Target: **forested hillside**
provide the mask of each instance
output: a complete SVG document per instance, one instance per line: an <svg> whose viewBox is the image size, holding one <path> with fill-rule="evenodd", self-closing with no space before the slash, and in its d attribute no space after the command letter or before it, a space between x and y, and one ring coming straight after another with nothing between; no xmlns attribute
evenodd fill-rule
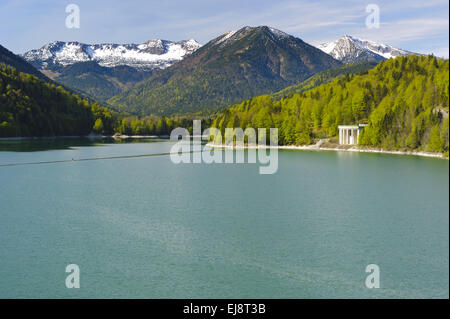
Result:
<svg viewBox="0 0 450 319"><path fill-rule="evenodd" d="M11 66L15 68L20 72L22 72L34 75L42 80L49 81L47 77L26 61L22 58L16 55L7 49L0 45L0 64L5 64Z"/></svg>
<svg viewBox="0 0 450 319"><path fill-rule="evenodd" d="M80 99L77 95L70 94L63 88L39 79L32 75L19 72L14 68L0 64L0 137L23 136L43 136L66 135L85 135L91 133L95 120L93 109L106 111L96 105Z"/></svg>
<svg viewBox="0 0 450 319"><path fill-rule="evenodd" d="M225 127L247 127L262 128L279 127L279 145L310 144L317 138L332 137L338 134L338 125L346 124L369 123L360 136L360 145L387 149L420 150L435 152L448 152L449 144L448 140L449 82L449 61L431 56L412 56L386 60L373 69L361 74L344 76L305 92L277 100L265 95L246 100L230 108L216 118L213 124L224 132Z"/></svg>
<svg viewBox="0 0 450 319"><path fill-rule="evenodd" d="M137 83L151 76L154 71L150 70L143 70L139 71L131 67L127 66L104 67L93 61L81 62L66 66L53 67L51 74L52 79L69 87L79 90L100 101L104 101L119 93L123 90L131 87Z"/></svg>
<svg viewBox="0 0 450 319"><path fill-rule="evenodd" d="M358 63L348 64L329 69L318 73L312 76L306 80L294 85L288 87L282 90L275 93L271 94L271 97L276 100L283 98L292 96L295 93L301 93L305 91L316 87L322 84L327 83L340 76L343 76L347 74L354 74L363 72L373 68L378 64L375 62L362 62Z"/></svg>
<svg viewBox="0 0 450 319"><path fill-rule="evenodd" d="M248 98L262 94L275 92L290 85L294 85L316 73L325 70L341 65L341 63L325 53L299 39L269 27L245 27L237 31L229 32L209 42L181 61L164 70L158 72L148 79L112 98L108 102L121 110L138 115L156 114L163 115L195 113L201 111L205 113L216 111L218 107L229 105Z"/></svg>
<svg viewBox="0 0 450 319"><path fill-rule="evenodd" d="M109 135L116 133L131 135L169 135L172 130L177 127L191 128L194 116L178 117L166 117L150 116L140 119L122 114L115 113L96 103L91 103L74 94L69 93L63 88L52 83L45 82L32 75L19 72L14 68L0 64L0 137L55 136L87 135L91 133ZM210 119L203 117L204 123L209 126Z"/></svg>

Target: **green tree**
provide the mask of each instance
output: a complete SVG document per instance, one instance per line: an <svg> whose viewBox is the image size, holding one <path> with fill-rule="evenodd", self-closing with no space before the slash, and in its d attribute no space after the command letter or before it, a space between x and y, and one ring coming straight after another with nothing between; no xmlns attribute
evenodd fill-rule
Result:
<svg viewBox="0 0 450 319"><path fill-rule="evenodd" d="M439 127L438 125L435 125L432 129L430 133L427 150L430 152L441 152L442 150L442 144L440 132Z"/></svg>
<svg viewBox="0 0 450 319"><path fill-rule="evenodd" d="M103 123L101 118L98 118L95 122L94 127L93 125L93 130L95 133L102 134L104 130L104 128Z"/></svg>

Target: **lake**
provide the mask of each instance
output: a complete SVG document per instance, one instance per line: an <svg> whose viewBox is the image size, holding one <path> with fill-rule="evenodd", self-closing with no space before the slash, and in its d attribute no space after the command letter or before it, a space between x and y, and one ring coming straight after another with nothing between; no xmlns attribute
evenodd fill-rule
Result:
<svg viewBox="0 0 450 319"><path fill-rule="evenodd" d="M259 164L173 164L168 155L128 158L106 159L112 157L168 153L172 143L166 140L147 140L131 142L95 141L84 139L57 140L5 141L0 142L0 298L344 298L449 298L449 161L412 156L341 152L279 151L278 173L271 175L258 174ZM67 264L77 264L80 269L80 289L68 289L65 285ZM380 289L367 289L365 267L374 263L380 268ZM54 162L49 163L2 166L11 163L31 163ZM77 160L103 158L99 160L79 161Z"/></svg>

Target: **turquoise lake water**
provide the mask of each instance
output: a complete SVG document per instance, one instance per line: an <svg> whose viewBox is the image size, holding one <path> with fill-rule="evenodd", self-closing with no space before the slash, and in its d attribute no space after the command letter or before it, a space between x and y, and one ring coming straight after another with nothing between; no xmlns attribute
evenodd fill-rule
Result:
<svg viewBox="0 0 450 319"><path fill-rule="evenodd" d="M0 167L0 298L111 298L115 297L134 298L449 298L449 161L410 156L337 152L279 151L279 171L273 175L259 175L258 164L173 164L168 156L145 157L87 161L70 161L76 159L166 153L173 143L166 141L127 143L94 143L88 140L0 142L0 164L66 160L70 162ZM380 267L381 289L368 289L365 285L367 264L376 264ZM67 289L65 266L76 263L81 270L80 289Z"/></svg>

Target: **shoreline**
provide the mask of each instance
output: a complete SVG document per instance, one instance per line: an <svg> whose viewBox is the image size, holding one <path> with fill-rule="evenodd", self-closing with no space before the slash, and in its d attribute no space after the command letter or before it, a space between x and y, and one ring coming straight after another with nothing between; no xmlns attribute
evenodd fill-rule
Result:
<svg viewBox="0 0 450 319"><path fill-rule="evenodd" d="M291 145L273 146L267 145L263 146L257 145L252 145L240 146L208 143L205 145L214 148L237 149L269 149L294 150L319 151L337 151L352 152L371 153L375 153L397 155L408 155L425 157L436 158L440 159L449 160L449 158L444 156L442 153L435 153L420 151L395 151L385 150L373 148L360 148L356 146L347 147L321 147L321 144L323 144L323 139L316 144L312 145L305 145L301 146Z"/></svg>
<svg viewBox="0 0 450 319"><path fill-rule="evenodd" d="M31 137L0 137L0 141L10 141L33 140L39 140L62 139L74 139L78 138L99 139L109 138L118 139L143 139L158 138L165 139L170 137L167 135L163 135L159 136L155 135L130 135L132 136L126 135L84 135L82 136L43 136L35 137L37 136Z"/></svg>
<svg viewBox="0 0 450 319"><path fill-rule="evenodd" d="M274 148L282 150L295 150L318 151L339 151L350 152L375 153L397 155L408 155L435 158L449 160L449 157L445 157L443 153L434 153L422 151L404 151L386 150L374 148L360 148L357 146L344 146L340 145L335 147L321 146L328 140L319 140L316 144L299 146L295 145L283 145L279 146L261 145L249 145L241 146L221 144L214 144L209 142L205 145L213 148L236 149L267 149ZM39 140L79 138L98 139L110 138L115 139L166 139L170 137L166 135L156 136L158 135L87 135L85 136L55 136L33 137L1 137L0 141L10 141L33 140Z"/></svg>

